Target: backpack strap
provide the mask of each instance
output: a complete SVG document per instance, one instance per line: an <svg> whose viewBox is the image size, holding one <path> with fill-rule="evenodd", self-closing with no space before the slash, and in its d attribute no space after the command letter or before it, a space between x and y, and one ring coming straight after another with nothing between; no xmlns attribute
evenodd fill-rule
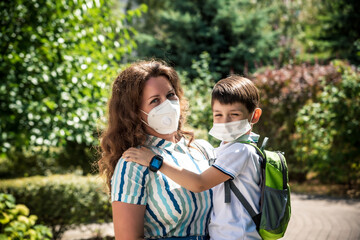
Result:
<svg viewBox="0 0 360 240"><path fill-rule="evenodd" d="M285 168L286 170L285 165L285 161L283 155L278 152L276 153L279 155L281 162L282 169L283 181L283 188L284 190L287 189L288 180L287 179L287 174Z"/></svg>
<svg viewBox="0 0 360 240"><path fill-rule="evenodd" d="M231 201L231 194L230 189L231 191L230 182L233 180L228 179L230 180L225 181L224 184L225 197L225 201L223 202L227 203L230 203Z"/></svg>
<svg viewBox="0 0 360 240"><path fill-rule="evenodd" d="M194 144L200 152L204 155L207 160L209 164L210 167L215 160L214 158L210 158L209 154L208 153L202 145L200 144L195 140L193 142Z"/></svg>
<svg viewBox="0 0 360 240"><path fill-rule="evenodd" d="M193 143L194 143L194 144L198 149L205 157L209 162L209 158L210 159L208 154L205 150L203 146L202 146L198 143L196 141L195 139Z"/></svg>
<svg viewBox="0 0 360 240"><path fill-rule="evenodd" d="M251 206L244 196L240 191L235 185L231 179L230 179L225 182L224 181L225 199L225 203L230 203L231 201L231 195L230 190L232 191L247 211L253 220L256 225L258 231L260 225L261 215L261 211L258 215L255 211ZM249 141L239 141L239 143L247 144L251 145L255 148L257 153L262 160L260 163L261 165L261 171L263 171L262 168L264 165L266 160L266 156L262 150L265 148L268 139L266 136L263 141L261 148L259 148L254 144ZM265 181L262 178L261 181Z"/></svg>
<svg viewBox="0 0 360 240"><path fill-rule="evenodd" d="M269 138L267 137L266 136L263 140L262 144L260 148L260 149L262 152L265 148L267 144L267 142Z"/></svg>
<svg viewBox="0 0 360 240"><path fill-rule="evenodd" d="M228 180L224 183L225 185L225 202L228 200L229 200L230 203L230 189L231 189L235 195L242 204L244 207L248 212L256 225L257 229L259 228L261 216L261 213L259 214L256 213L249 203L245 198L238 188L235 185L232 181L233 180ZM228 192L228 198L229 199L226 199L227 196L226 189L229 189Z"/></svg>

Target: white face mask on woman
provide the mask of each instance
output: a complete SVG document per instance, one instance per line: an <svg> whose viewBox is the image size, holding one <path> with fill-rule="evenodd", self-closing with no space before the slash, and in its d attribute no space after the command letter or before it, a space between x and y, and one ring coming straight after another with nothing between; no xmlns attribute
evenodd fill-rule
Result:
<svg viewBox="0 0 360 240"><path fill-rule="evenodd" d="M149 122L147 123L141 119L141 121L145 123L148 126L155 130L157 133L162 134L170 134L176 131L177 131L179 121L180 117L180 105L178 100L165 100L164 102L150 110L150 111L151 112L147 113L142 110L141 111L148 116L147 121Z"/></svg>
<svg viewBox="0 0 360 240"><path fill-rule="evenodd" d="M250 123L252 120L254 114L253 112L250 122L246 119L245 119L238 121L223 123L214 123L212 128L209 132L210 135L222 141L230 142L235 140L245 134L250 130L251 130L251 125Z"/></svg>

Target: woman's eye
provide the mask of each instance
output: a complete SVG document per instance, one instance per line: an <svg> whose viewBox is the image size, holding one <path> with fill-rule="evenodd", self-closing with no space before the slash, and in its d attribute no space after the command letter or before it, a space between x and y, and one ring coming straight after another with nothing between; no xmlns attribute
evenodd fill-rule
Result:
<svg viewBox="0 0 360 240"><path fill-rule="evenodd" d="M175 93L169 93L167 96L167 98L174 98L176 96Z"/></svg>
<svg viewBox="0 0 360 240"><path fill-rule="evenodd" d="M160 100L156 98L154 99L149 103L151 104L156 103Z"/></svg>

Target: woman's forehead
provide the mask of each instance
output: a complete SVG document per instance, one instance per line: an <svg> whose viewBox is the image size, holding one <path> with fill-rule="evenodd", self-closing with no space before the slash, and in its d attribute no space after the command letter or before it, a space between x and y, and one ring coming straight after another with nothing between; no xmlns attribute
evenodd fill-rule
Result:
<svg viewBox="0 0 360 240"><path fill-rule="evenodd" d="M157 76L159 77L152 77L147 80L145 84L143 92L143 96L144 98L149 97L152 95L165 94L171 90L173 89L173 88L169 81L166 77L162 76Z"/></svg>

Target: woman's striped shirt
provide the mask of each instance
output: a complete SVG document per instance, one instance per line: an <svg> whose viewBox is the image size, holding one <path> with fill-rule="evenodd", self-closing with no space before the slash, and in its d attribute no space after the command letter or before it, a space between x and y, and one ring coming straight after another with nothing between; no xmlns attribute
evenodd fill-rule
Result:
<svg viewBox="0 0 360 240"><path fill-rule="evenodd" d="M194 193L185 189L160 172L154 173L147 168L132 162L127 162L121 158L117 164L111 182L111 200L134 204L146 205L146 209L144 219L144 228L145 238L174 237L195 236L206 235L212 204L212 191L210 190L199 193ZM193 172L200 173L209 167L208 162L201 152L194 148L188 148L185 139L181 139L177 144L169 141L152 136L148 136L145 146L150 147L154 153L161 155L165 161L171 162ZM197 143L202 145L204 149L210 153L214 150L209 143L203 140L198 140Z"/></svg>

